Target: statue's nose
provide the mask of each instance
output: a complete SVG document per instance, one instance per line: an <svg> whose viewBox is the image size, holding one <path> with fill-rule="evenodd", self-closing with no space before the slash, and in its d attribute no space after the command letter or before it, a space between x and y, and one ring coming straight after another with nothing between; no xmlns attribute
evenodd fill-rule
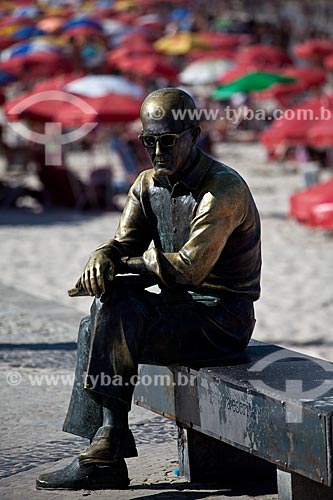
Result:
<svg viewBox="0 0 333 500"><path fill-rule="evenodd" d="M157 156L161 154L161 148L159 140L157 138L155 148L155 155Z"/></svg>

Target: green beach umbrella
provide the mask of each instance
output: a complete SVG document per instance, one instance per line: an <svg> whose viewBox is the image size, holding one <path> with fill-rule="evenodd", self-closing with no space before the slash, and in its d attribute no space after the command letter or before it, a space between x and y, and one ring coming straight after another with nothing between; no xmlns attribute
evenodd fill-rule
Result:
<svg viewBox="0 0 333 500"><path fill-rule="evenodd" d="M247 93L260 90L265 89L276 83L291 83L296 81L295 78L288 77L273 73L263 72L254 72L246 75L225 85L222 85L216 88L212 94L212 98L218 100L222 100L230 98L233 95L237 93Z"/></svg>

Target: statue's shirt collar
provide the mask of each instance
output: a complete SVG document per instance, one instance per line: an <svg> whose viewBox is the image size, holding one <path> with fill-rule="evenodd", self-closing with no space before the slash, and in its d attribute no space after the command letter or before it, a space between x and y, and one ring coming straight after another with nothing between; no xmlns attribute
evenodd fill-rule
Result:
<svg viewBox="0 0 333 500"><path fill-rule="evenodd" d="M202 180L210 168L213 161L209 156L204 153L201 149L197 148L197 157L196 162L185 167L181 173L179 178L175 186L181 184L188 188L191 192L195 192L199 186ZM157 176L153 175L155 185L164 187L170 190L173 188L170 185L166 176Z"/></svg>

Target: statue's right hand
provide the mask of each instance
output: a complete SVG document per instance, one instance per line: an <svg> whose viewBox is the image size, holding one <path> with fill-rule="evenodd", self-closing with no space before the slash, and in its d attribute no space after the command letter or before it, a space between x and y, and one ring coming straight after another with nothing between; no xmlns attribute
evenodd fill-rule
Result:
<svg viewBox="0 0 333 500"><path fill-rule="evenodd" d="M110 258L106 249L98 249L91 254L82 274L80 280L81 284L89 295L99 298L105 291L105 284L107 280L111 282L114 278L115 272L115 268L114 264Z"/></svg>

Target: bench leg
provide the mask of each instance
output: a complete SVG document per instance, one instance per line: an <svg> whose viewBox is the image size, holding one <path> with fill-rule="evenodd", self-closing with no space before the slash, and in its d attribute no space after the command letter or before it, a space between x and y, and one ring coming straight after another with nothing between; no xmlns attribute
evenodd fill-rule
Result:
<svg viewBox="0 0 333 500"><path fill-rule="evenodd" d="M298 474L277 469L278 487L278 500L333 500L333 488L325 486L309 479Z"/></svg>
<svg viewBox="0 0 333 500"><path fill-rule="evenodd" d="M246 452L192 429L186 429L178 425L178 451L180 472L187 480L200 482L211 481L230 481L234 479L238 480L240 475L244 478L252 478L268 480L276 484L276 467L272 464Z"/></svg>

